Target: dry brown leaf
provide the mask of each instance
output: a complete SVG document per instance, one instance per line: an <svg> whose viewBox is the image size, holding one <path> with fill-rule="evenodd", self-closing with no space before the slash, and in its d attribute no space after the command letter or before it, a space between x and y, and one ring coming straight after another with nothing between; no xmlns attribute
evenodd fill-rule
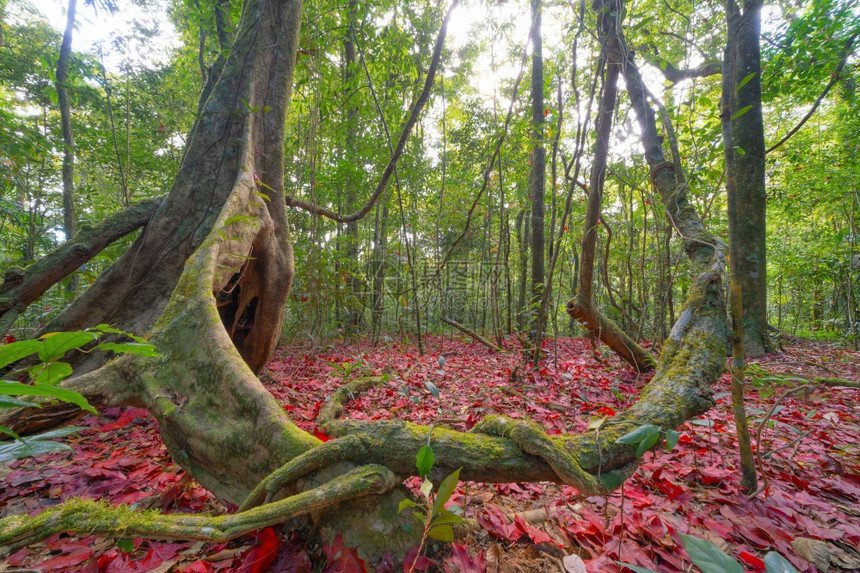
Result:
<svg viewBox="0 0 860 573"><path fill-rule="evenodd" d="M809 538L797 537L792 542L792 546L797 554L816 566L820 571L827 571L830 563L830 546L825 542Z"/></svg>
<svg viewBox="0 0 860 573"><path fill-rule="evenodd" d="M563 562L566 573L587 573L586 565L580 556L575 554L564 556Z"/></svg>

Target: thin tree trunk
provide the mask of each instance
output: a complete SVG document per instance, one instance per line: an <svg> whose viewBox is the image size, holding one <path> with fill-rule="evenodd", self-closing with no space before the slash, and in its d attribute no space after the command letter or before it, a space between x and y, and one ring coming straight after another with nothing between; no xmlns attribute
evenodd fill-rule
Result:
<svg viewBox="0 0 860 573"><path fill-rule="evenodd" d="M531 301L529 311L529 321L530 337L535 341L539 336L537 330L540 321L538 315L538 305L545 286L544 258L545 254L544 204L546 169L546 151L544 145L544 83L541 24L541 0L531 0L532 22L532 66L531 89L532 109L531 132L532 145L531 156L531 168L529 178L529 191L531 199L531 232L530 236L531 248Z"/></svg>
<svg viewBox="0 0 860 573"><path fill-rule="evenodd" d="M62 170L63 192L63 228L66 241L72 239L76 233L76 218L74 199L75 194L74 181L75 145L72 125L70 96L68 86L68 74L71 55L73 34L76 16L76 0L68 0L66 20L66 24L56 69L56 87L61 118L61 124L63 140L63 165ZM74 276L67 286L67 291L76 293L78 286Z"/></svg>

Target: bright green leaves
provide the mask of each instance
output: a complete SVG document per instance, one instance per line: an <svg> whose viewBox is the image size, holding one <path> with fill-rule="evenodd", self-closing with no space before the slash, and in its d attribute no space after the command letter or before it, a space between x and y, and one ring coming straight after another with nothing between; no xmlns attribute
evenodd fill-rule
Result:
<svg viewBox="0 0 860 573"><path fill-rule="evenodd" d="M400 502L398 511L402 512L406 508L421 508L425 512L413 511L415 518L424 524L424 530L421 542L421 548L428 537L439 541L450 542L454 541L454 531L452 526L464 522L463 518L456 513L445 508L445 504L449 501L457 486L459 479L460 469L456 470L444 479L434 495L433 490L433 485L429 478L429 474L435 462L435 457L429 443L420 449L416 456L416 465L423 480L420 490L425 499L425 504L421 505L410 499L405 499Z"/></svg>
<svg viewBox="0 0 860 573"><path fill-rule="evenodd" d="M661 434L665 434L665 440L667 451L672 451L677 444L679 439L679 434L674 430L668 430L664 432L657 426L650 424L644 424L617 439L616 443L633 445L637 445L636 454L637 458L641 457L656 444Z"/></svg>
<svg viewBox="0 0 860 573"><path fill-rule="evenodd" d="M23 407L41 407L39 403L19 399L23 396L56 400L73 404L88 412L98 413L81 393L57 386L74 371L69 363L59 361L68 352L73 350L90 351L83 349L106 334L122 335L130 338L134 342L106 342L96 345L92 350L102 350L146 356L159 356L153 345L149 344L140 337L103 324L81 331L48 333L37 340L20 341L0 346L0 369L33 355L39 362L8 373L9 377L24 376L30 381L0 380L0 408ZM0 460L19 458L69 448L49 439L61 437L77 430L67 428L23 439L6 426L0 426L0 432L15 439L10 443L0 443Z"/></svg>
<svg viewBox="0 0 860 573"><path fill-rule="evenodd" d="M432 448L428 445L424 445L418 452L416 459L416 466L421 477L427 477L432 469L435 462L434 454Z"/></svg>

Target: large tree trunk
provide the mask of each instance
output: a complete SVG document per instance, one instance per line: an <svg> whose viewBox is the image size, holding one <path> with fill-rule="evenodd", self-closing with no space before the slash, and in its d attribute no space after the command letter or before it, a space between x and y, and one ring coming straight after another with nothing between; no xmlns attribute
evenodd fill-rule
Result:
<svg viewBox="0 0 860 573"><path fill-rule="evenodd" d="M731 125L728 139L724 139L725 153L733 155L733 162L727 162L727 180L732 180L737 200L737 237L743 246L738 266L742 296L744 343L745 355L756 357L773 350L768 336L767 317L766 218L765 147L761 95L760 35L762 2L758 0L745 0L743 10L732 0L726 3L727 41L724 66L723 97L729 104L729 121Z"/></svg>
<svg viewBox="0 0 860 573"><path fill-rule="evenodd" d="M726 330L721 281L725 259L725 246L707 232L676 182L673 165L664 159L654 120L632 55L623 69L630 99L638 117L652 177L683 240L696 275L687 302L664 347L657 371L636 404L607 422L599 432L549 437L533 423L489 416L470 434L397 422L330 421L325 431L340 438L323 443L295 426L253 374L267 357L277 337L283 305L293 272L282 188L282 134L299 29L300 1L247 0L235 45L196 129L173 190L131 252L91 290L110 298L106 282L123 293L118 299L143 317L94 304L93 297L69 310L62 319L84 325L83 303L100 313L126 320L122 325L149 324L149 339L163 355L159 358L127 356L66 383L100 404L140 403L153 411L173 459L222 499L238 501L251 491L242 508L252 508L265 499L273 501L231 517L180 519L148 513L144 521L128 508L112 510L72 501L35 518L15 515L0 521L0 547L26 543L60 530L210 539L224 539L315 510L323 532L341 530L369 556L382 554L383 550L409 541L397 537L396 503L400 494L369 495L392 489L398 477L415 474L415 453L429 441L436 453L438 474L462 467L461 479L497 482L547 480L568 483L585 493L605 492L619 486L636 467L635 447L617 443L617 438L646 423L670 430L713 406L711 386L724 371ZM616 59L629 55L619 31L606 39ZM149 284L152 278L171 279L171 285ZM615 18L621 6L613 2L606 7ZM309 486L313 491L275 500Z"/></svg>

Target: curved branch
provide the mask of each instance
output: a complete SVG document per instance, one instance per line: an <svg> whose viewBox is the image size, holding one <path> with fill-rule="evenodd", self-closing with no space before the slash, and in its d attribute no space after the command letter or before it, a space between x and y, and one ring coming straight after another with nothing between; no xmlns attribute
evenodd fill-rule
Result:
<svg viewBox="0 0 860 573"><path fill-rule="evenodd" d="M20 313L52 286L76 270L112 243L145 225L163 202L163 196L141 202L109 217L95 227L83 227L73 239L66 242L49 254L25 269L13 267L6 271L4 281L0 287L0 334L5 334Z"/></svg>
<svg viewBox="0 0 860 573"><path fill-rule="evenodd" d="M460 0L453 0L444 18L437 37L430 66L425 81L423 89L414 105L395 148L375 190L365 205L357 212L347 215L340 215L323 207L288 196L285 199L287 206L299 208L314 214L325 217L340 223L348 223L358 221L367 215L382 195L390 178L394 173L396 165L405 148L406 143L417 120L429 98L441 57L447 31L447 27L451 14L458 4Z"/></svg>
<svg viewBox="0 0 860 573"><path fill-rule="evenodd" d="M765 150L765 154L772 152L781 146L800 130L803 126L813 115L831 89L840 78L840 73L846 64L851 53L851 49L856 38L858 38L856 33L847 40L843 50L843 56L833 72L832 72L830 81L816 100L811 108L795 127L792 129L776 143Z"/></svg>

